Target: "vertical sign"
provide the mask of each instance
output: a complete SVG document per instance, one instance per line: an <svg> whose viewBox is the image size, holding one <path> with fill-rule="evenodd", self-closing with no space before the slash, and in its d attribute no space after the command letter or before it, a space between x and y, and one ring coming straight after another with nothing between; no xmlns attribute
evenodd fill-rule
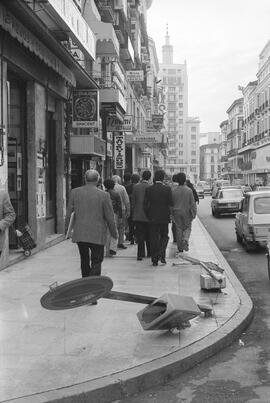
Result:
<svg viewBox="0 0 270 403"><path fill-rule="evenodd" d="M124 134L120 132L114 134L114 168L117 169L125 169L125 141Z"/></svg>
<svg viewBox="0 0 270 403"><path fill-rule="evenodd" d="M99 106L98 91L96 90L87 90L84 89L80 90L74 90L72 98L72 127L77 128L89 128L98 127L99 110Z"/></svg>

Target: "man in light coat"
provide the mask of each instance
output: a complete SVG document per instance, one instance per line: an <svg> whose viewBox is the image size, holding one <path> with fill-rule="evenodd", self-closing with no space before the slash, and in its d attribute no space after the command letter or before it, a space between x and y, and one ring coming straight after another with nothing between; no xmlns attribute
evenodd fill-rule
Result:
<svg viewBox="0 0 270 403"><path fill-rule="evenodd" d="M5 230L11 225L12 225L15 220L16 216L14 209L11 203L9 195L6 191L2 190L0 192L0 256L5 246Z"/></svg>
<svg viewBox="0 0 270 403"><path fill-rule="evenodd" d="M74 214L74 224L73 228L72 241L77 243L79 250L81 261L81 269L82 277L93 276L99 276L101 273L101 266L104 256L104 247L107 237L107 227L112 237L117 239L117 233L112 204L109 194L96 187L101 175L95 170L88 170L85 174L85 185L74 189L71 191L66 218L66 229L68 226L72 211ZM91 268L90 265L89 248L91 251Z"/></svg>
<svg viewBox="0 0 270 403"><path fill-rule="evenodd" d="M127 192L125 188L121 183L121 179L119 175L114 175L113 174L112 179L115 183L115 185L114 190L120 195L122 208L122 218L118 220L118 232L119 236L118 241L118 248L122 249L126 249L127 248L124 244L125 226L126 228L127 219L130 215L130 201Z"/></svg>
<svg viewBox="0 0 270 403"><path fill-rule="evenodd" d="M185 184L186 176L184 172L180 172L177 176L177 181L179 185L173 188L172 192L173 204L172 212L173 220L176 226L176 234L178 250L179 252L188 251L189 249L189 239L191 234L191 230L192 220L196 217L197 209L195 201L192 190Z"/></svg>

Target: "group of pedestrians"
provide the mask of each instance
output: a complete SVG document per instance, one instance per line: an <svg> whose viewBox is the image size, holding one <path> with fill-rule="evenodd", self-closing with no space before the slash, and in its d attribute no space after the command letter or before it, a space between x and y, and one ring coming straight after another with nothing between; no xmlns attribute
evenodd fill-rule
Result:
<svg viewBox="0 0 270 403"><path fill-rule="evenodd" d="M151 257L153 266L158 266L158 263L166 264L166 250L169 239L169 222L173 222L174 236L179 252L187 251L189 247L188 243L191 231L191 224L196 215L197 208L194 194L191 188L186 185L186 175L181 172L174 176L171 187L164 183L165 173L162 169L155 172L152 185L151 171L145 170L140 178L138 174L125 174L123 185L118 175L114 175L100 183L100 174L94 170L88 170L85 174L85 185L71 190L66 217L66 228L68 228L73 211L75 216L73 226L72 241L77 243L81 261L81 269L82 277L101 275L101 266L104 256L104 248L106 256L113 256L117 254L117 249L126 249L127 247L124 243L125 237L132 244L137 243L137 260L141 261L146 257Z"/></svg>

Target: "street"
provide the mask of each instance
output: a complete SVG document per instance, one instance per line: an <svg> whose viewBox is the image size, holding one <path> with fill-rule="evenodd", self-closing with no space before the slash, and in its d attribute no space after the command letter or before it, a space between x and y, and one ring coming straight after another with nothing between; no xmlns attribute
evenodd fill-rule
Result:
<svg viewBox="0 0 270 403"><path fill-rule="evenodd" d="M225 349L177 378L158 388L154 388L134 397L121 400L121 403L183 403L219 403L223 402L234 403L266 403L270 401L270 380L269 376L270 358L269 340L270 336L270 283L268 278L265 254L263 250L248 254L236 241L234 226L234 216L223 216L217 219L211 216L210 205L212 197L208 196L200 202L198 212L201 220L249 294L254 304L254 318L248 329L242 334L241 338Z"/></svg>

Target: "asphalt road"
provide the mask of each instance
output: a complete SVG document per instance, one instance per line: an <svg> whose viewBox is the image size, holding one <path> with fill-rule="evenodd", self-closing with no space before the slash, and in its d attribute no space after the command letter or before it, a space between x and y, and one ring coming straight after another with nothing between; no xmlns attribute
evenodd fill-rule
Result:
<svg viewBox="0 0 270 403"><path fill-rule="evenodd" d="M255 307L254 319L248 329L242 334L240 339L227 348L167 384L152 389L132 398L121 400L121 403L235 403L270 403L270 283L267 272L265 251L261 250L249 254L237 243L234 228L234 216L217 218L212 217L210 207L211 197L207 197L199 203L199 217L225 257L252 299Z"/></svg>

